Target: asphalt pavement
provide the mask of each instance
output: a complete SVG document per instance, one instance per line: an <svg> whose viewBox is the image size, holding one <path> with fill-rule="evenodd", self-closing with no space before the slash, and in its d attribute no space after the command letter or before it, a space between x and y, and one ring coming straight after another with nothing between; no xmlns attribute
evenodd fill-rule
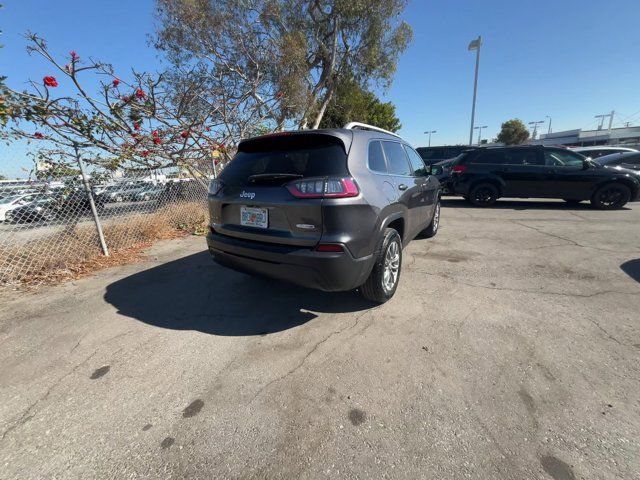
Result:
<svg viewBox="0 0 640 480"><path fill-rule="evenodd" d="M593 211L586 204L571 208L560 202L501 201L494 209L470 208L461 200L446 200L437 237L413 241L404 251L401 285L392 301L374 308L353 291L333 295L228 271L211 263L202 237L158 243L142 263L106 270L84 279L31 292L4 290L0 294L0 479L72 478L240 478L625 479L640 479L640 202L615 212Z"/></svg>

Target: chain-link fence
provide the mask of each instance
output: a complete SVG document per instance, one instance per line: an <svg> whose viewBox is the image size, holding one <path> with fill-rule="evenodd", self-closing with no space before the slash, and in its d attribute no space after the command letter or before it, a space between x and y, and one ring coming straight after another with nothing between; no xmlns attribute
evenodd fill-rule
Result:
<svg viewBox="0 0 640 480"><path fill-rule="evenodd" d="M36 283L74 270L95 259L106 258L161 238L170 238L179 230L191 230L204 227L207 216L206 209L207 179L188 176L174 169L129 172L108 176L88 175L86 184L80 175L54 181L0 181L0 284L13 284L25 282Z"/></svg>

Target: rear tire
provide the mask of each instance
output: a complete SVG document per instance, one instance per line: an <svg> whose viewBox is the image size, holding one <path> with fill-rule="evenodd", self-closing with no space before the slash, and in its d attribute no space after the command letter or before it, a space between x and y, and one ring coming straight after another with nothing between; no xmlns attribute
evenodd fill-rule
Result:
<svg viewBox="0 0 640 480"><path fill-rule="evenodd" d="M432 220L428 227L420 232L420 237L425 238L431 238L435 236L438 232L440 216L441 208L441 201L439 197L438 198L434 211Z"/></svg>
<svg viewBox="0 0 640 480"><path fill-rule="evenodd" d="M499 197L499 192L497 188L492 184L488 183L480 183L472 188L471 192L470 190L469 200L473 205L481 207L485 207L493 205Z"/></svg>
<svg viewBox="0 0 640 480"><path fill-rule="evenodd" d="M622 208L629 200L631 196L631 191L627 186L620 183L611 183L598 188L591 199L591 203L595 208L603 210L610 210Z"/></svg>
<svg viewBox="0 0 640 480"><path fill-rule="evenodd" d="M391 228L386 228L384 232L379 246L376 250L376 258L374 266L369 276L364 284L360 287L360 291L364 298L375 303L384 303L393 297L397 288L400 278L402 259L402 242L400 236L397 231Z"/></svg>

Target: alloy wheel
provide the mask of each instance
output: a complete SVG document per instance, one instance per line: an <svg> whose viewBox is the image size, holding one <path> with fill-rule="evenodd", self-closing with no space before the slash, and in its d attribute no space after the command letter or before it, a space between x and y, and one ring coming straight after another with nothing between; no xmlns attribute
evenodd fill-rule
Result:
<svg viewBox="0 0 640 480"><path fill-rule="evenodd" d="M394 240L388 245L384 261L383 284L383 288L388 292L392 292L397 281L400 265L400 247L398 242Z"/></svg>

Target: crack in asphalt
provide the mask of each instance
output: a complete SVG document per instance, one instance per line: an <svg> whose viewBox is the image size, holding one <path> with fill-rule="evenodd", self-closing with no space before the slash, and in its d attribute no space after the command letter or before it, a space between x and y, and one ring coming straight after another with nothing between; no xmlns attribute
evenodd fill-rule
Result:
<svg viewBox="0 0 640 480"><path fill-rule="evenodd" d="M553 234L530 225L525 224L515 220L509 220L513 223L523 227L529 229L533 230L540 234L568 242L571 245L583 248L592 249L605 252L612 253L623 253L636 254L640 251L633 251L615 250L581 244L573 240L559 235Z"/></svg>
<svg viewBox="0 0 640 480"><path fill-rule="evenodd" d="M263 391L264 391L273 384L283 380L294 373L304 365L308 359L318 348L332 337L357 327L358 324L361 318L370 313L373 309L364 312L356 317L354 322L349 326L332 332L313 346L296 366L289 370L284 374L270 381L261 387L254 395L248 403L248 406L255 401L257 397L261 395Z"/></svg>
<svg viewBox="0 0 640 480"><path fill-rule="evenodd" d="M29 415L32 410L39 404L48 398L51 393L61 382L74 373L94 356L98 353L97 348L94 352L77 365L71 370L56 380L46 391L43 395L29 405L16 422L12 425L5 429L0 438L0 441L4 441L5 437L10 433L20 426L23 425L30 420L35 417L36 413Z"/></svg>

